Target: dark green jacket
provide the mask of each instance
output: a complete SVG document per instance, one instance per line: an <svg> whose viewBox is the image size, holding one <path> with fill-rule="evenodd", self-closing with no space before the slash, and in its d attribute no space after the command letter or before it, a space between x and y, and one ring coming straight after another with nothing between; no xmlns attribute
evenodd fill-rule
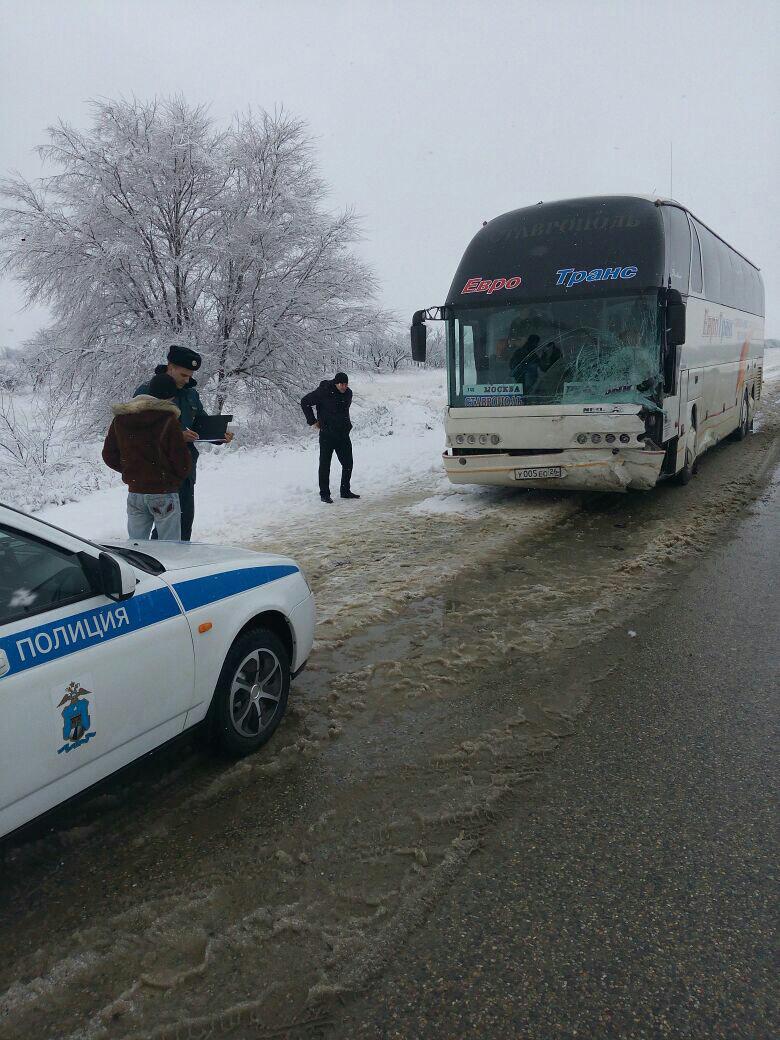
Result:
<svg viewBox="0 0 780 1040"><path fill-rule="evenodd" d="M183 429L192 429L196 416L207 414L196 389L197 383L191 378L189 383L183 388L178 390L173 400L180 411L180 422ZM143 383L136 389L133 396L149 393L149 383ZM199 453L193 443L189 443L188 446L193 457L193 464L197 458ZM155 374L164 374L168 368L164 365L159 365L155 370Z"/></svg>

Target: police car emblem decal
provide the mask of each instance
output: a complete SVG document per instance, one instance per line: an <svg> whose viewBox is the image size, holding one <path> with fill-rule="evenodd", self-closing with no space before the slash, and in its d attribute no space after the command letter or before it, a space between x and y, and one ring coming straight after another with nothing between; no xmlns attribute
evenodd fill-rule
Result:
<svg viewBox="0 0 780 1040"><path fill-rule="evenodd" d="M61 732L64 743L58 749L58 754L67 753L89 742L97 734L93 728L93 713L90 707L90 699L94 695L78 681L71 681L56 705L62 720ZM58 687L54 692L54 701L62 692L62 687Z"/></svg>
<svg viewBox="0 0 780 1040"><path fill-rule="evenodd" d="M2 649L0 649L0 677L6 675L10 670L10 664L6 652Z"/></svg>

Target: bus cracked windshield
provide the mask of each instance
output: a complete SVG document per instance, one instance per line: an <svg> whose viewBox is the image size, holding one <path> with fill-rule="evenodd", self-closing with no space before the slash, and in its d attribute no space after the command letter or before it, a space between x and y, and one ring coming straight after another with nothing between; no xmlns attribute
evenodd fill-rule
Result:
<svg viewBox="0 0 780 1040"><path fill-rule="evenodd" d="M425 360L425 320L444 320L447 338L448 400L444 465L451 482L603 490L650 489L663 477L688 482L700 455L727 435L747 436L760 395L763 358L763 285L758 269L676 202L618 195L543 204L507 213L487 223L468 246L443 306L415 313L411 330L413 359Z"/></svg>

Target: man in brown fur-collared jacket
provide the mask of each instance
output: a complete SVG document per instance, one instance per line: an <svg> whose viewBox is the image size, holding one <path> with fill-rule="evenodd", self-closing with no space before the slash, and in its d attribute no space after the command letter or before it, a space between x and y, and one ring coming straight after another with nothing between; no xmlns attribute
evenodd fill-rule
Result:
<svg viewBox="0 0 780 1040"><path fill-rule="evenodd" d="M181 540L181 512L178 492L183 480L188 476L192 463L179 421L180 409L172 402L178 388L169 374L158 374L150 381L147 394L134 397L131 401L113 406L114 417L104 443L102 457L109 467L121 473L123 481L128 485L127 513L129 538L134 539L148 539L154 525L161 540Z"/></svg>

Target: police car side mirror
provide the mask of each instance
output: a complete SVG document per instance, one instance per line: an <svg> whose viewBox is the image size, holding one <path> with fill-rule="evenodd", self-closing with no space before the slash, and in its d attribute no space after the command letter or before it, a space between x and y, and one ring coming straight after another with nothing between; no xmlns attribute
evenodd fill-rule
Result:
<svg viewBox="0 0 780 1040"><path fill-rule="evenodd" d="M115 601L120 601L130 598L134 594L136 587L136 575L132 567L125 561L112 556L102 551L99 556L100 573L103 592L107 597Z"/></svg>
<svg viewBox="0 0 780 1040"><path fill-rule="evenodd" d="M410 331L411 337L411 347L412 359L414 362L423 363L426 361L426 349L427 329L417 312L414 316Z"/></svg>

